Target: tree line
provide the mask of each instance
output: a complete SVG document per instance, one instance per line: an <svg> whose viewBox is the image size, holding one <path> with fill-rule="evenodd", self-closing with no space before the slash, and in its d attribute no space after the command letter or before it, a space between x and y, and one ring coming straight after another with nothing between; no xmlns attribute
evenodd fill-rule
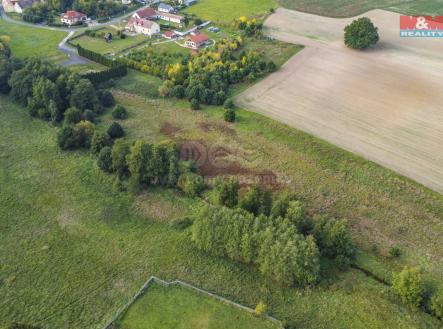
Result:
<svg viewBox="0 0 443 329"><path fill-rule="evenodd" d="M340 266L347 266L354 256L355 250L346 222L322 216L309 217L304 210L303 205L292 196L285 194L273 202L271 193L264 191L258 186L251 188L239 198L239 186L235 178L227 181L220 181L215 184L215 205L207 205L197 215L192 227L192 240L199 249L217 256L225 257L248 264L256 265L261 273L285 285L292 286L303 286L315 284L319 280L320 264L320 256L335 259Z"/></svg>

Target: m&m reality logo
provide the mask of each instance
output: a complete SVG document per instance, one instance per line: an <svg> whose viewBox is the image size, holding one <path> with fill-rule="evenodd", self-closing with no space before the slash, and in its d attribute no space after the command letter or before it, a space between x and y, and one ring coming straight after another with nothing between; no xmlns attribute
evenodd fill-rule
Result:
<svg viewBox="0 0 443 329"><path fill-rule="evenodd" d="M400 18L400 37L443 37L443 16L409 16L402 15Z"/></svg>

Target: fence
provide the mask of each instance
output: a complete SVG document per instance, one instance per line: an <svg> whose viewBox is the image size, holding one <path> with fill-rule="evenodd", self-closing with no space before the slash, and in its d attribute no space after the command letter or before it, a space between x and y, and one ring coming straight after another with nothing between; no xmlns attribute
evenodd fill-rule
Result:
<svg viewBox="0 0 443 329"><path fill-rule="evenodd" d="M134 296L122 307L117 311L115 316L112 319L103 329L113 329L116 321L119 320L132 304L142 295L143 295L152 283L156 283L160 284L164 286L175 285L179 285L198 292L227 304L241 309L245 311L250 313L255 314L255 310L251 308L232 301L200 288L180 280L176 280L169 282L165 281L154 276L151 276ZM279 328L283 329L283 325L281 321L271 316L267 315L265 317L269 320L275 323Z"/></svg>

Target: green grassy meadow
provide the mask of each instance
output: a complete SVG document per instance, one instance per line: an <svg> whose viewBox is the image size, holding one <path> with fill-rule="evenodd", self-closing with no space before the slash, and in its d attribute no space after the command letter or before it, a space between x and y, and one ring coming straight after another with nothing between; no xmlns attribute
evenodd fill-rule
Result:
<svg viewBox="0 0 443 329"><path fill-rule="evenodd" d="M291 319L298 327L309 328L439 328L438 320L396 302L386 287L356 270L323 273L322 283L315 288L304 290L282 287L263 277L255 269L223 259L214 258L196 250L190 241L189 230L179 231L169 225L171 219L183 216L199 204L199 200L191 200L174 191L157 189L135 197L113 191L113 179L98 169L92 156L85 152L61 152L56 145L56 129L43 122L29 117L25 110L2 97L0 116L0 185L1 264L0 271L0 319L6 322L12 320L42 325L46 328L101 328L152 274L167 280L181 279L236 301L254 307L261 299L267 304L270 313L282 319ZM125 94L116 98L129 109L130 117L123 122L124 128L131 128L128 139L143 137L153 141L168 138L198 136L208 142L224 138L230 147L237 145L259 150L265 157L259 167L268 166L268 157L273 157L275 171L280 170L282 158L277 162L273 152L286 150L286 156L300 173L300 177L311 179L312 171L319 170L324 173L308 191L302 184L297 191L310 207L325 207L326 203L320 203L328 194L317 195L318 200L310 200L309 195L339 180L336 187L344 196L348 191L342 174L332 168L326 171L309 160L309 149L325 161L340 164L340 158L327 159L335 153L333 148L299 132L290 130L268 119L241 111L238 126L233 127L238 138L232 139L232 132L223 128L223 123L215 117L222 113L215 109L196 113L171 101L146 99ZM384 216L394 201L398 211L413 203L403 200L403 191L386 201L387 207L373 209ZM174 135L161 133L165 121L183 128ZM387 185L363 184L363 192L381 196L376 190ZM357 243L365 238L356 232ZM345 211L337 201L337 212ZM256 126L264 127L257 136ZM361 193L348 197L361 198ZM299 146L287 144L291 140Z"/></svg>
<svg viewBox="0 0 443 329"><path fill-rule="evenodd" d="M53 61L60 61L68 58L67 56L58 50L57 47L60 42L68 33L61 31L50 31L45 29L35 28L9 23L0 18L0 35L5 35L9 36L11 40L9 44L15 56L22 58L32 56L42 56Z"/></svg>
<svg viewBox="0 0 443 329"><path fill-rule="evenodd" d="M165 286L155 283L148 288L145 294L136 301L129 309L116 326L120 329L169 329L171 328L182 329L280 329L278 325L265 318L257 317L232 305L229 305L198 292L178 285Z"/></svg>
<svg viewBox="0 0 443 329"><path fill-rule="evenodd" d="M269 13L271 8L277 8L277 4L275 0L226 0L222 1L216 0L201 0L196 4L185 9L185 12L189 14L193 14L205 20L209 20L216 23L228 24L242 16L261 16Z"/></svg>
<svg viewBox="0 0 443 329"><path fill-rule="evenodd" d="M96 31L107 33L106 32L112 33L113 37L113 42L106 42L104 38L98 37L92 37L85 35L79 37L70 41L75 45L79 45L85 48L101 54L107 54L112 53L116 54L126 49L144 42L148 42L152 39L144 35L128 36L124 39L120 39L117 35L117 29L111 27L107 27Z"/></svg>
<svg viewBox="0 0 443 329"><path fill-rule="evenodd" d="M415 15L439 15L443 14L443 0L338 0L334 1L326 0L278 0L280 6L287 8L319 15L331 17L352 17L373 9L382 9L396 11L401 13Z"/></svg>
<svg viewBox="0 0 443 329"><path fill-rule="evenodd" d="M166 280L180 279L252 308L260 301L267 303L270 314L282 320L290 320L296 327L313 329L376 328L384 329L441 328L442 322L422 312L401 304L387 287L353 267L343 273L330 266L321 273L322 280L317 286L304 289L283 287L264 277L254 268L202 253L192 246L189 229L179 230L170 225L173 220L187 215L202 204L201 199L190 199L175 190L154 189L135 195L115 191L114 177L101 172L95 164L95 157L85 151L62 152L56 145L57 128L48 123L30 117L25 109L0 95L0 324L16 321L39 325L46 329L101 329L152 274ZM128 109L129 119L121 121L128 142L141 138L151 142L158 142L166 139L201 143L207 151L220 144L229 152L229 160L238 164L245 176L270 171L282 182L278 188L291 190L305 204L308 214L326 214L347 220L359 250L356 264L389 281L392 271L398 271L405 265L421 267L431 282L440 282L443 275L443 221L443 196L375 164L302 132L257 114L236 108L237 120L233 125L223 121L224 108L205 105L201 111L191 111L187 101L157 98L161 80L129 69L128 75L116 81L113 92L118 102ZM149 322L190 316L206 324L205 320L232 312L205 301L206 313L195 313L203 299L181 291L168 292L158 287L138 301L123 320L122 329L144 329L145 315ZM11 47L17 56L41 55L54 60L64 59L55 47L66 33L32 29L0 21L0 35L11 35ZM199 4L188 8L202 18L230 20L239 16L266 13L275 3L269 0L216 1L201 0ZM269 47L252 42L245 44L247 48L262 52L279 65L301 48L296 46L283 46L277 50L274 40ZM291 0L311 10L350 15L354 7L341 7L327 0L309 1ZM97 129L105 130L113 120L109 108L98 120ZM389 257L389 249L396 245L402 250L399 258ZM407 5L412 11L425 6L425 2L417 1ZM144 307L162 305L156 313L143 312ZM152 329L172 328L167 321ZM207 328L220 329L210 321ZM73 68L82 72L90 66Z"/></svg>

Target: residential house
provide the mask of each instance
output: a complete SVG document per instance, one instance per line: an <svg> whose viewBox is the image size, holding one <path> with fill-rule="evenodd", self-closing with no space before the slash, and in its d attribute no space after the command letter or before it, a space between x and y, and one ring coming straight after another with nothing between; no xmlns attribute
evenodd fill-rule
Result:
<svg viewBox="0 0 443 329"><path fill-rule="evenodd" d="M157 18L162 20L179 24L182 24L184 20L184 17L182 16L170 13L162 12L157 11Z"/></svg>
<svg viewBox="0 0 443 329"><path fill-rule="evenodd" d="M63 24L72 25L78 24L78 23L86 21L87 17L85 14L75 11L71 10L64 13L62 14L60 18L60 19Z"/></svg>
<svg viewBox="0 0 443 329"><path fill-rule="evenodd" d="M161 35L165 38L168 39L172 40L170 39L174 39L178 36L177 35L175 32L171 31L166 31Z"/></svg>
<svg viewBox="0 0 443 329"><path fill-rule="evenodd" d="M152 37L152 36L160 33L160 26L156 22L146 19L139 19L132 17L128 22L126 29L131 32L134 32L140 34L146 35Z"/></svg>
<svg viewBox="0 0 443 329"><path fill-rule="evenodd" d="M186 36L188 37L185 38L185 45L190 48L194 49L198 49L203 46L209 43L209 38L206 34L202 33L199 34Z"/></svg>
<svg viewBox="0 0 443 329"><path fill-rule="evenodd" d="M175 9L171 5L163 3L160 3L158 7L158 11L160 12L167 13L175 13Z"/></svg>
<svg viewBox="0 0 443 329"><path fill-rule="evenodd" d="M152 8L149 7L138 10L135 14L134 12L133 18L138 19L149 19L147 20L157 19L157 14L155 10Z"/></svg>
<svg viewBox="0 0 443 329"><path fill-rule="evenodd" d="M39 1L35 0L2 0L2 5L4 9L5 12L14 12L20 14L22 14L25 8L30 7L35 3Z"/></svg>
<svg viewBox="0 0 443 329"><path fill-rule="evenodd" d="M132 0L122 0L122 4L126 5L130 5L132 2Z"/></svg>

